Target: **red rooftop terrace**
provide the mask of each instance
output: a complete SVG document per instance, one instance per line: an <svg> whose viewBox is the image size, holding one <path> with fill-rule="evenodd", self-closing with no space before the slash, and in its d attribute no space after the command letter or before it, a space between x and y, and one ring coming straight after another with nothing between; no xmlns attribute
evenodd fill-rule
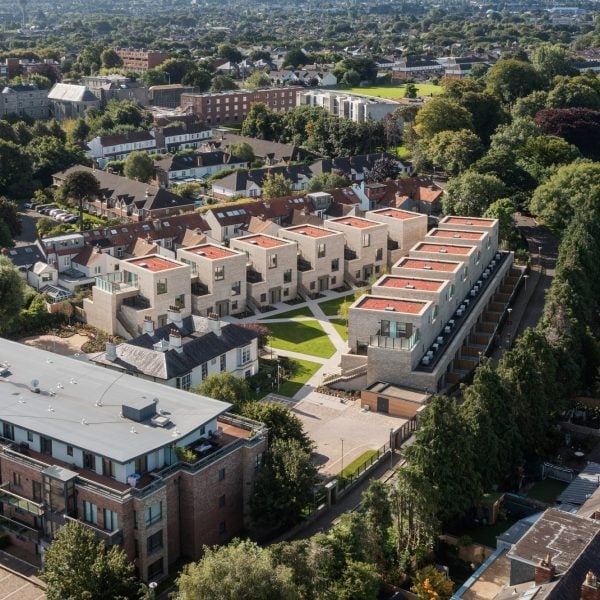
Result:
<svg viewBox="0 0 600 600"><path fill-rule="evenodd" d="M352 227L360 229L376 226L381 224L369 220L356 217L342 217L331 221L333 222Z"/></svg>
<svg viewBox="0 0 600 600"><path fill-rule="evenodd" d="M449 216L442 220L441 223L450 225L465 226L478 226L487 228L491 228L496 220L492 219L482 218L465 217L461 217Z"/></svg>
<svg viewBox="0 0 600 600"><path fill-rule="evenodd" d="M432 237L449 238L455 239L476 240L480 240L484 237L485 233L483 232L469 231L447 230L435 229L430 231L428 235Z"/></svg>
<svg viewBox="0 0 600 600"><path fill-rule="evenodd" d="M395 266L413 269L422 269L431 271L446 272L455 272L462 263L458 262L444 261L437 261L418 259L404 258Z"/></svg>
<svg viewBox="0 0 600 600"><path fill-rule="evenodd" d="M203 245L191 248L185 249L192 253L205 258L213 260L236 255L234 251L222 247L211 245Z"/></svg>
<svg viewBox="0 0 600 600"><path fill-rule="evenodd" d="M329 236L334 234L333 232L320 228L308 225L302 225L294 227L288 228L288 231L314 238L319 238Z"/></svg>
<svg viewBox="0 0 600 600"><path fill-rule="evenodd" d="M388 276L377 285L388 288L409 289L414 289L418 291L424 291L435 292L439 291L446 282L445 280L430 280L393 276Z"/></svg>
<svg viewBox="0 0 600 600"><path fill-rule="evenodd" d="M387 209L381 209L373 212L373 214L394 218L401 220L406 220L416 218L422 215L411 212L393 208Z"/></svg>
<svg viewBox="0 0 600 600"><path fill-rule="evenodd" d="M460 246L436 244L425 243L421 243L413 248L413 251L433 253L461 255L467 255L475 249L473 246Z"/></svg>
<svg viewBox="0 0 600 600"><path fill-rule="evenodd" d="M360 303L356 308L368 310L375 310L408 314L420 314L426 306L427 302L422 302L396 299L390 298L383 298L367 296Z"/></svg>
<svg viewBox="0 0 600 600"><path fill-rule="evenodd" d="M284 245L291 243L290 242L267 236L263 235L256 235L251 237L239 238L238 237L238 241L253 245L258 246L265 248L272 248Z"/></svg>
<svg viewBox="0 0 600 600"><path fill-rule="evenodd" d="M184 266L176 262L163 257L155 256L148 256L129 260L127 262L138 267L146 269L153 272L158 272Z"/></svg>

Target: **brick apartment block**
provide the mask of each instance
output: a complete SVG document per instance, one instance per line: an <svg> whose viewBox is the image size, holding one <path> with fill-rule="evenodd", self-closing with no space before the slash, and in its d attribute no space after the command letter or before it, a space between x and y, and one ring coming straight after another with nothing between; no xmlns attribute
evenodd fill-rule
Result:
<svg viewBox="0 0 600 600"><path fill-rule="evenodd" d="M116 52L123 62L123 68L138 72L146 71L157 67L167 60L170 56L166 52L141 49L117 48Z"/></svg>

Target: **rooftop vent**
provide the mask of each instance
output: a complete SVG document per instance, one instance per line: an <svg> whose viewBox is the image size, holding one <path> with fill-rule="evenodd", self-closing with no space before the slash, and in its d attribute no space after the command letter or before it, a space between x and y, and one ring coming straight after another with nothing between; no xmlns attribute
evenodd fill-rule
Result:
<svg viewBox="0 0 600 600"><path fill-rule="evenodd" d="M442 249L439 250L439 253L446 253L448 252L447 249L442 248Z"/></svg>
<svg viewBox="0 0 600 600"><path fill-rule="evenodd" d="M164 428L165 427L171 423L171 419L167 416L161 415L156 415L151 419L151 423L154 425L158 427Z"/></svg>
<svg viewBox="0 0 600 600"><path fill-rule="evenodd" d="M122 413L124 417L136 422L142 422L152 418L156 415L156 405L154 401L145 397L138 398L134 398L127 400L127 402L122 404Z"/></svg>
<svg viewBox="0 0 600 600"><path fill-rule="evenodd" d="M384 310L387 311L395 311L395 308L392 306L386 306Z"/></svg>
<svg viewBox="0 0 600 600"><path fill-rule="evenodd" d="M30 384L30 388L33 393L39 393L40 391L39 384L39 380L35 379L33 379Z"/></svg>
<svg viewBox="0 0 600 600"><path fill-rule="evenodd" d="M411 284L406 284L405 287L407 289L415 289L415 286Z"/></svg>
<svg viewBox="0 0 600 600"><path fill-rule="evenodd" d="M9 364L5 362L5 363L0 364L0 376L4 377L10 373Z"/></svg>
<svg viewBox="0 0 600 600"><path fill-rule="evenodd" d="M433 267L429 265L426 265L422 268L428 270L432 270L433 268Z"/></svg>
<svg viewBox="0 0 600 600"><path fill-rule="evenodd" d="M453 238L460 238L461 236L461 235L457 233L453 235Z"/></svg>

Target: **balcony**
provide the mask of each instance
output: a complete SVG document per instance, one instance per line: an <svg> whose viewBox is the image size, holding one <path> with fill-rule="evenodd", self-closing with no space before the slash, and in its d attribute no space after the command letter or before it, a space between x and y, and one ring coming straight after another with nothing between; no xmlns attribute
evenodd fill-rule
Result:
<svg viewBox="0 0 600 600"><path fill-rule="evenodd" d="M353 250L349 248L345 247L344 250L344 260L349 261L356 260L357 258L357 253Z"/></svg>
<svg viewBox="0 0 600 600"><path fill-rule="evenodd" d="M420 338L419 330L417 330L409 337L392 337L384 336L379 334L370 336L369 346L395 350L410 350L413 348Z"/></svg>
<svg viewBox="0 0 600 600"><path fill-rule="evenodd" d="M0 529L17 536L20 539L25 539L35 543L39 543L41 535L41 532L28 525L1 515L0 516Z"/></svg>
<svg viewBox="0 0 600 600"><path fill-rule="evenodd" d="M299 257L297 261L297 268L299 272L304 272L309 271L313 269L312 264L311 262Z"/></svg>
<svg viewBox="0 0 600 600"><path fill-rule="evenodd" d="M97 539L104 542L109 547L123 543L123 533L121 529L118 529L114 531L107 531L85 521L65 515L65 522L78 522L91 530L95 535Z"/></svg>
<svg viewBox="0 0 600 600"><path fill-rule="evenodd" d="M0 486L0 503L8 505L36 516L40 516L44 514L44 508L42 503L38 503L17 494L9 489L10 484L7 483Z"/></svg>
<svg viewBox="0 0 600 600"><path fill-rule="evenodd" d="M263 277L261 273L252 269L248 269L247 272L247 282L252 284L259 283L263 281Z"/></svg>
<svg viewBox="0 0 600 600"><path fill-rule="evenodd" d="M95 286L106 292L111 293L125 292L138 289L138 283L136 274L119 271L95 278Z"/></svg>
<svg viewBox="0 0 600 600"><path fill-rule="evenodd" d="M123 299L123 305L132 308L136 310L145 310L151 308L151 303L149 299L139 294L135 296L129 297Z"/></svg>
<svg viewBox="0 0 600 600"><path fill-rule="evenodd" d="M197 296L204 296L210 294L210 292L208 288L204 283L199 282L195 282L191 284L191 291L192 295Z"/></svg>
<svg viewBox="0 0 600 600"><path fill-rule="evenodd" d="M399 249L399 245L398 242L388 238L387 243L387 250L390 251L394 251Z"/></svg>

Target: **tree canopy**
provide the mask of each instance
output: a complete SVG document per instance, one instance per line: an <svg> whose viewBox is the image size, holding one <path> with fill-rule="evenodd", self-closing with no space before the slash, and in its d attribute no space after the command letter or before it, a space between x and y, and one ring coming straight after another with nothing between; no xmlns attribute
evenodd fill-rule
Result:
<svg viewBox="0 0 600 600"><path fill-rule="evenodd" d="M147 153L143 151L133 151L126 157L124 168L124 173L126 177L137 180L141 182L149 182L153 174L154 165L153 161Z"/></svg>

